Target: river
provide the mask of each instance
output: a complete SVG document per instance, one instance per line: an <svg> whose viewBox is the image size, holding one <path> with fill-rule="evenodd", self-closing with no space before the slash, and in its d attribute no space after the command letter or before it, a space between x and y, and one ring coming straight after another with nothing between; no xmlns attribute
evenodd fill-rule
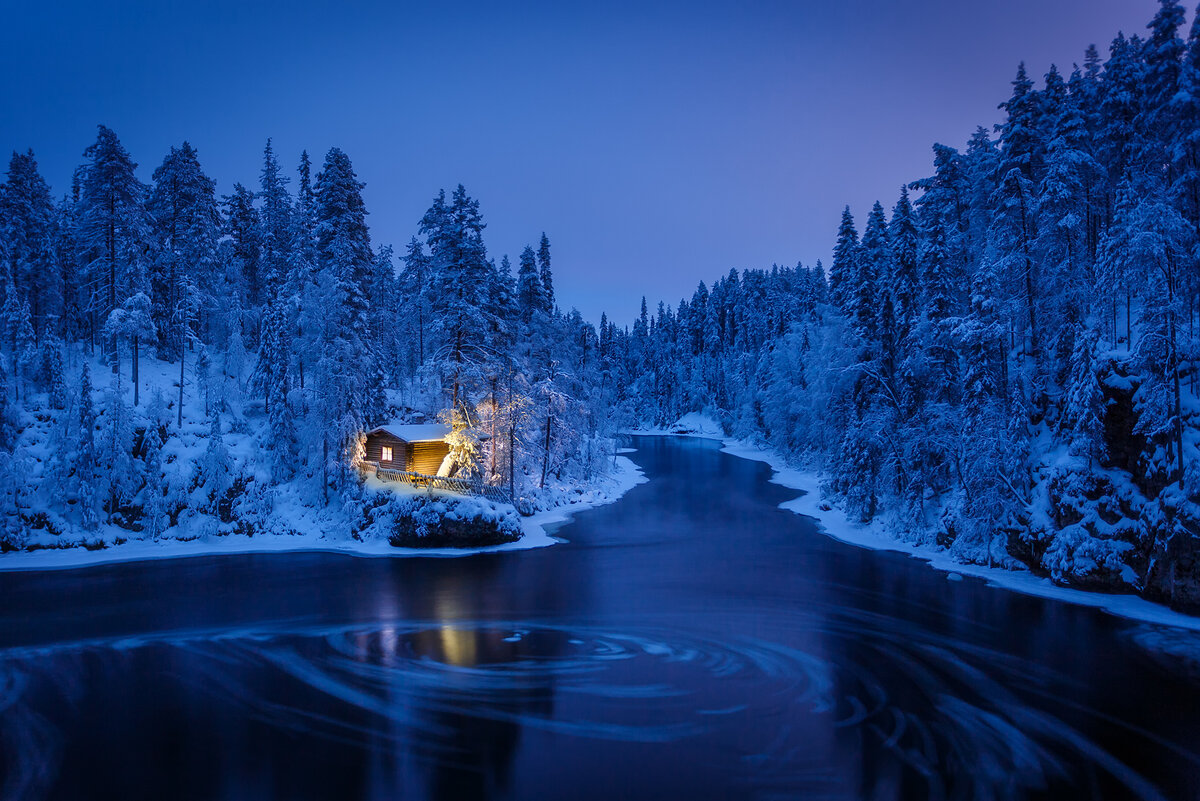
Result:
<svg viewBox="0 0 1200 801"><path fill-rule="evenodd" d="M0 799L689 799L1200 798L1200 667L1197 634L1120 619L1098 610L954 579L902 554L864 550L829 539L810 520L776 508L796 493L770 483L767 466L721 453L713 441L641 436L632 456L650 479L614 504L581 513L557 532L566 542L547 548L450 558L361 558L315 553L225 556L99 566L81 570L0 574Z"/></svg>

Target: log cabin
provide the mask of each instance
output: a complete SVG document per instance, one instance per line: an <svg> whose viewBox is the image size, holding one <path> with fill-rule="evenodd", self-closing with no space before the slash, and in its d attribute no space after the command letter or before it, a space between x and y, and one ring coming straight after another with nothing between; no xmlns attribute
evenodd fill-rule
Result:
<svg viewBox="0 0 1200 801"><path fill-rule="evenodd" d="M364 460L369 463L375 463L381 468L433 476L437 476L449 454L449 447L444 438L451 432L448 425L435 424L386 424L367 433Z"/></svg>

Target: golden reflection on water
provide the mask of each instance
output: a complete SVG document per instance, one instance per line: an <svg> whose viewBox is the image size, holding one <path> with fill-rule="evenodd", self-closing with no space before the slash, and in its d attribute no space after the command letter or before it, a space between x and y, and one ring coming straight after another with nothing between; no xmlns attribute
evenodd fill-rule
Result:
<svg viewBox="0 0 1200 801"><path fill-rule="evenodd" d="M442 649L445 663L461 667L471 667L477 664L476 638L479 632L457 628L444 624L439 630Z"/></svg>

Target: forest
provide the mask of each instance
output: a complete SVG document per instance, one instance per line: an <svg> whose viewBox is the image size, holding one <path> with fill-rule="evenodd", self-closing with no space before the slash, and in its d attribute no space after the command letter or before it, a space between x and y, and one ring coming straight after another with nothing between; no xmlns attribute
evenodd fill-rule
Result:
<svg viewBox="0 0 1200 801"><path fill-rule="evenodd" d="M481 204L462 187L437 193L402 252L372 241L360 181L347 154L334 146L316 171L306 152L287 170L268 140L257 179L221 197L190 143L172 147L145 182L115 132L101 125L66 191L57 196L40 175L33 151L13 154L1 192L0 499L5 549L258 530L287 532L297 507L335 510L352 533L368 529L375 504L358 472L363 432L384 419L444 420L460 463L488 483L512 482L536 506L600 478L612 460L618 431L669 426L686 412L701 411L719 420L728 435L759 442L824 475L828 492L858 521L877 521L902 538L947 549L965 562L1026 568L1072 586L1135 592L1182 607L1200 607L1196 367L1200 352L1200 30L1176 0L1163 0L1145 35L1117 35L1104 55L1094 46L1069 71L1052 66L1037 83L1021 64L996 129L976 129L963 148L934 144L932 168L858 219L842 210L830 263L734 270L674 305L646 306L628 326L603 316L596 326L556 303L549 237L533 235L515 262L488 254Z"/></svg>
<svg viewBox="0 0 1200 801"><path fill-rule="evenodd" d="M857 521L879 520L898 537L947 549L962 562L1023 567L1076 587L1135 592L1195 610L1200 604L1200 527L1196 377L1200 308L1200 24L1183 39L1184 10L1176 0L1163 0L1144 37L1117 35L1104 58L1094 46L1068 71L1051 66L1039 86L1020 65L996 130L977 129L963 149L935 144L931 174L900 188L890 212L877 201L860 224L848 208L842 213L830 264L733 271L671 307L644 308L629 334L602 322L600 352L614 372L623 419L666 424L692 409L711 412L733 436L760 440L823 473L827 488Z"/></svg>

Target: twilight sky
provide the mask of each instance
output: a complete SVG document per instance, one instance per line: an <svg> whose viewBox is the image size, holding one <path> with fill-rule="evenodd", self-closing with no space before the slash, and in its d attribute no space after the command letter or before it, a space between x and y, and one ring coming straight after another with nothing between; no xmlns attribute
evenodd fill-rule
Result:
<svg viewBox="0 0 1200 801"><path fill-rule="evenodd" d="M223 194L237 181L256 186L263 145L269 136L289 171L306 147L318 166L330 145L343 147L364 182L373 240L403 248L437 189L462 183L481 201L490 253L515 256L545 230L552 240L558 302L596 320L603 309L622 324L635 315L641 295L672 303L730 269L828 260L841 208L848 203L861 221L877 197L890 209L903 183L929 174L933 141L961 146L977 124L994 125L1019 60L1040 77L1054 61L1067 72L1093 41L1104 51L1117 30L1141 33L1157 7L1157 0L904 0L793 0L789 2L436 3L217 0L67 1L11 3L0 33L0 153L32 147L57 197L101 122L117 131L147 180L170 146L189 139Z"/></svg>

